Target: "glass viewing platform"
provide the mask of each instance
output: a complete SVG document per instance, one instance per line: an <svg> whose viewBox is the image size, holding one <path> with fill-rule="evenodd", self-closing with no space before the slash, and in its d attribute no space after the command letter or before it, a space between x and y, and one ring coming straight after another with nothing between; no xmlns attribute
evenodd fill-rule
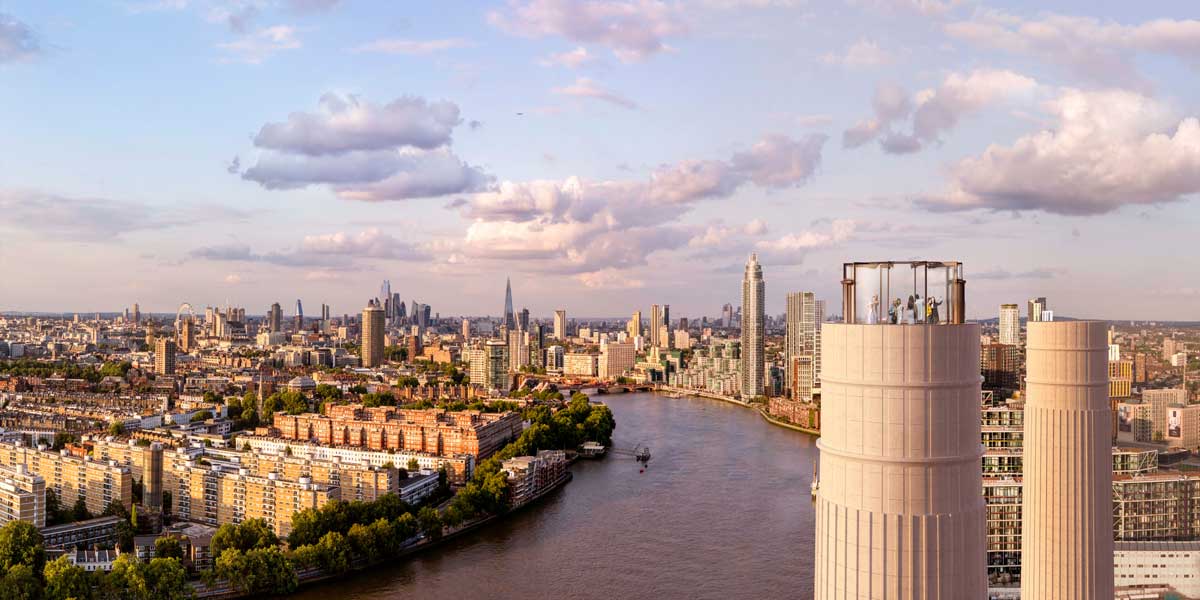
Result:
<svg viewBox="0 0 1200 600"><path fill-rule="evenodd" d="M955 261L883 261L843 263L843 318L845 323L866 324L962 324L965 318L965 285L963 265Z"/></svg>

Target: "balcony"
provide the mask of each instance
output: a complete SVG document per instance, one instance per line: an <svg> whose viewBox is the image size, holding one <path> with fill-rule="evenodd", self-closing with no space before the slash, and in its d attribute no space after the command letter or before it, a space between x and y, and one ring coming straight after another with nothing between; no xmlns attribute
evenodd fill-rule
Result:
<svg viewBox="0 0 1200 600"><path fill-rule="evenodd" d="M965 287L963 265L955 261L887 261L843 263L843 322L857 324L958 324L965 322Z"/></svg>

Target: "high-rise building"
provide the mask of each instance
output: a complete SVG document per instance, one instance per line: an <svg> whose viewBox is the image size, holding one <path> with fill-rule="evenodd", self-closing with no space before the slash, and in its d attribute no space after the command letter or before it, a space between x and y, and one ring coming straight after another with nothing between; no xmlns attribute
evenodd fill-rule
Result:
<svg viewBox="0 0 1200 600"><path fill-rule="evenodd" d="M518 319L518 328L527 332L530 328L530 311L526 308L524 308L520 311Z"/></svg>
<svg viewBox="0 0 1200 600"><path fill-rule="evenodd" d="M508 330L512 330L516 328L516 320L514 312L512 296L511 283L510 279L506 278L506 285L504 311L504 325Z"/></svg>
<svg viewBox="0 0 1200 600"><path fill-rule="evenodd" d="M527 332L519 328L507 330L507 334L509 361L509 370L513 372L517 372L530 364L530 350Z"/></svg>
<svg viewBox="0 0 1200 600"><path fill-rule="evenodd" d="M390 280L384 279L381 285L379 298L390 305L393 296L392 295ZM393 315L389 313L384 316L390 319Z"/></svg>
<svg viewBox="0 0 1200 600"><path fill-rule="evenodd" d="M627 331L630 338L636 338L642 335L642 315L641 311L634 311L627 326Z"/></svg>
<svg viewBox="0 0 1200 600"><path fill-rule="evenodd" d="M527 334L529 358L529 364L536 369L540 369L545 367L544 353L545 343L545 330L543 325L535 323L531 327Z"/></svg>
<svg viewBox="0 0 1200 600"><path fill-rule="evenodd" d="M383 307L372 299L362 311L361 350L361 363L363 367L375 367L380 365L384 362L385 343L384 339L385 331L385 315Z"/></svg>
<svg viewBox="0 0 1200 600"><path fill-rule="evenodd" d="M509 365L508 348L505 342L497 340L489 340L480 347L468 350L469 376L471 383L481 385L487 390L496 390L506 394L509 390Z"/></svg>
<svg viewBox="0 0 1200 600"><path fill-rule="evenodd" d="M461 324L461 335L464 341L470 341L471 325L470 320L466 318L463 318Z"/></svg>
<svg viewBox="0 0 1200 600"><path fill-rule="evenodd" d="M1028 327L1024 454L1023 461L1022 560L1021 597L1025 600L1061 600L1110 598L1114 596L1113 559L1113 483L1111 453L1111 410L1107 392L1106 335L1104 322L1035 322Z"/></svg>
<svg viewBox="0 0 1200 600"><path fill-rule="evenodd" d="M276 302L271 305L268 312L268 328L270 332L275 333L282 332L282 310L280 304Z"/></svg>
<svg viewBox="0 0 1200 600"><path fill-rule="evenodd" d="M813 386L818 385L820 372L820 336L821 324L824 319L824 301L817 300L813 292L793 292L786 296L785 385L795 400L810 402L813 397ZM795 364L802 356L804 360L799 365ZM800 381L795 376L800 374Z"/></svg>
<svg viewBox="0 0 1200 600"><path fill-rule="evenodd" d="M1002 397L1006 397L1020 388L1020 347L1015 345L997 343L981 344L980 351L981 373L983 377L983 389L992 391Z"/></svg>
<svg viewBox="0 0 1200 600"><path fill-rule="evenodd" d="M304 327L304 318L302 304L300 299L296 299L296 306L295 325L294 329L298 332L303 331Z"/></svg>
<svg viewBox="0 0 1200 600"><path fill-rule="evenodd" d="M651 347L658 347L661 345L660 332L662 321L662 313L659 304L652 304L650 312L649 333L650 338L649 341Z"/></svg>
<svg viewBox="0 0 1200 600"><path fill-rule="evenodd" d="M1044 319L1044 312L1048 309L1046 297L1038 297L1029 300L1028 305L1027 322L1039 322L1050 319Z"/></svg>
<svg viewBox="0 0 1200 600"><path fill-rule="evenodd" d="M636 354L633 342L608 342L601 350L598 362L598 377L602 379L611 380L615 379L634 366L636 361Z"/></svg>
<svg viewBox="0 0 1200 600"><path fill-rule="evenodd" d="M141 323L140 307L138 303L134 303L132 313L132 318L135 325Z"/></svg>
<svg viewBox="0 0 1200 600"><path fill-rule="evenodd" d="M751 398L763 395L765 391L764 322L765 316L765 284L756 254L752 254L747 262L742 287L742 301L743 313L741 333L741 372L743 380L741 393L743 398Z"/></svg>
<svg viewBox="0 0 1200 600"><path fill-rule="evenodd" d="M662 308L662 324L670 333L671 327L670 308L669 304L664 304ZM669 339L659 339L662 346L670 346L671 343Z"/></svg>
<svg viewBox="0 0 1200 600"><path fill-rule="evenodd" d="M722 309L722 327L727 328L733 327L734 323L734 309L731 303L726 303Z"/></svg>
<svg viewBox="0 0 1200 600"><path fill-rule="evenodd" d="M1003 344L1020 345L1020 333L1019 310L1018 305L1014 304L1003 304L1000 306L999 319L999 342Z"/></svg>
<svg viewBox="0 0 1200 600"><path fill-rule="evenodd" d="M40 476L30 472L24 463L10 467L0 466L0 524L16 520L26 521L39 528L45 527L46 516L45 497L45 480Z"/></svg>
<svg viewBox="0 0 1200 600"><path fill-rule="evenodd" d="M554 338L557 340L565 340L567 335L567 313L565 309L559 309L555 311L554 318Z"/></svg>
<svg viewBox="0 0 1200 600"><path fill-rule="evenodd" d="M164 337L156 340L155 353L155 373L161 375L171 375L175 374L177 345L174 340Z"/></svg>
<svg viewBox="0 0 1200 600"><path fill-rule="evenodd" d="M979 325L963 323L961 310L953 310L946 323L878 324L856 317L856 292L866 293L878 270L915 269L920 274L945 271L955 297L946 300L961 307L963 287L960 263L891 262L846 264L842 312L846 323L823 324L823 368L819 482L816 499L815 600L977 599L987 597L985 507L982 492L980 383L978 359ZM908 273L900 273L889 281L912 281Z"/></svg>
<svg viewBox="0 0 1200 600"><path fill-rule="evenodd" d="M397 319L404 319L408 317L405 304L400 298L399 293L394 293L393 298L393 302L398 305L397 312Z"/></svg>

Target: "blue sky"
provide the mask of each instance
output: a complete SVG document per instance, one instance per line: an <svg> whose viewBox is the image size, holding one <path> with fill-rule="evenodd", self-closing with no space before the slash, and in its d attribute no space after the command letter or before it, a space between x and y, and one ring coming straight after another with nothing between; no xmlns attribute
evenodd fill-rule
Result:
<svg viewBox="0 0 1200 600"><path fill-rule="evenodd" d="M782 312L785 292L810 289L833 301L843 260L961 259L967 264L970 315L994 316L997 304L1045 295L1059 314L1103 318L1198 319L1200 261L1192 260L1200 185L1200 77L1200 26L1187 2L986 3L950 0L694 0L514 0L510 2L400 3L354 0L99 0L74 3L0 2L0 310L114 310L136 302L155 310L231 302L260 313L270 302L330 303L338 313L357 311L386 277L404 297L430 303L442 315L498 313L506 275L513 278L515 301L537 314L620 315L653 302L672 304L677 315L716 315L724 302L737 303L741 267L750 251L763 257L770 313Z"/></svg>

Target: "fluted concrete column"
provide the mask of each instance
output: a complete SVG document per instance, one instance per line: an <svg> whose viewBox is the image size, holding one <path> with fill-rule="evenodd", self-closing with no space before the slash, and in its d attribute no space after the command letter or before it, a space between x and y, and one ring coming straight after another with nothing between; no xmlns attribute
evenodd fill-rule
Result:
<svg viewBox="0 0 1200 600"><path fill-rule="evenodd" d="M1111 410L1108 399L1107 330L1103 322L1029 322L1027 334L1027 399L1025 408L1023 517L1022 522L1022 600L1075 600L1112 598L1114 590L1111 437Z"/></svg>
<svg viewBox="0 0 1200 600"><path fill-rule="evenodd" d="M979 335L978 325L887 325L823 324L822 433L820 440L820 486L817 497L815 599L820 600L980 600L986 596L985 520L981 473Z"/></svg>

